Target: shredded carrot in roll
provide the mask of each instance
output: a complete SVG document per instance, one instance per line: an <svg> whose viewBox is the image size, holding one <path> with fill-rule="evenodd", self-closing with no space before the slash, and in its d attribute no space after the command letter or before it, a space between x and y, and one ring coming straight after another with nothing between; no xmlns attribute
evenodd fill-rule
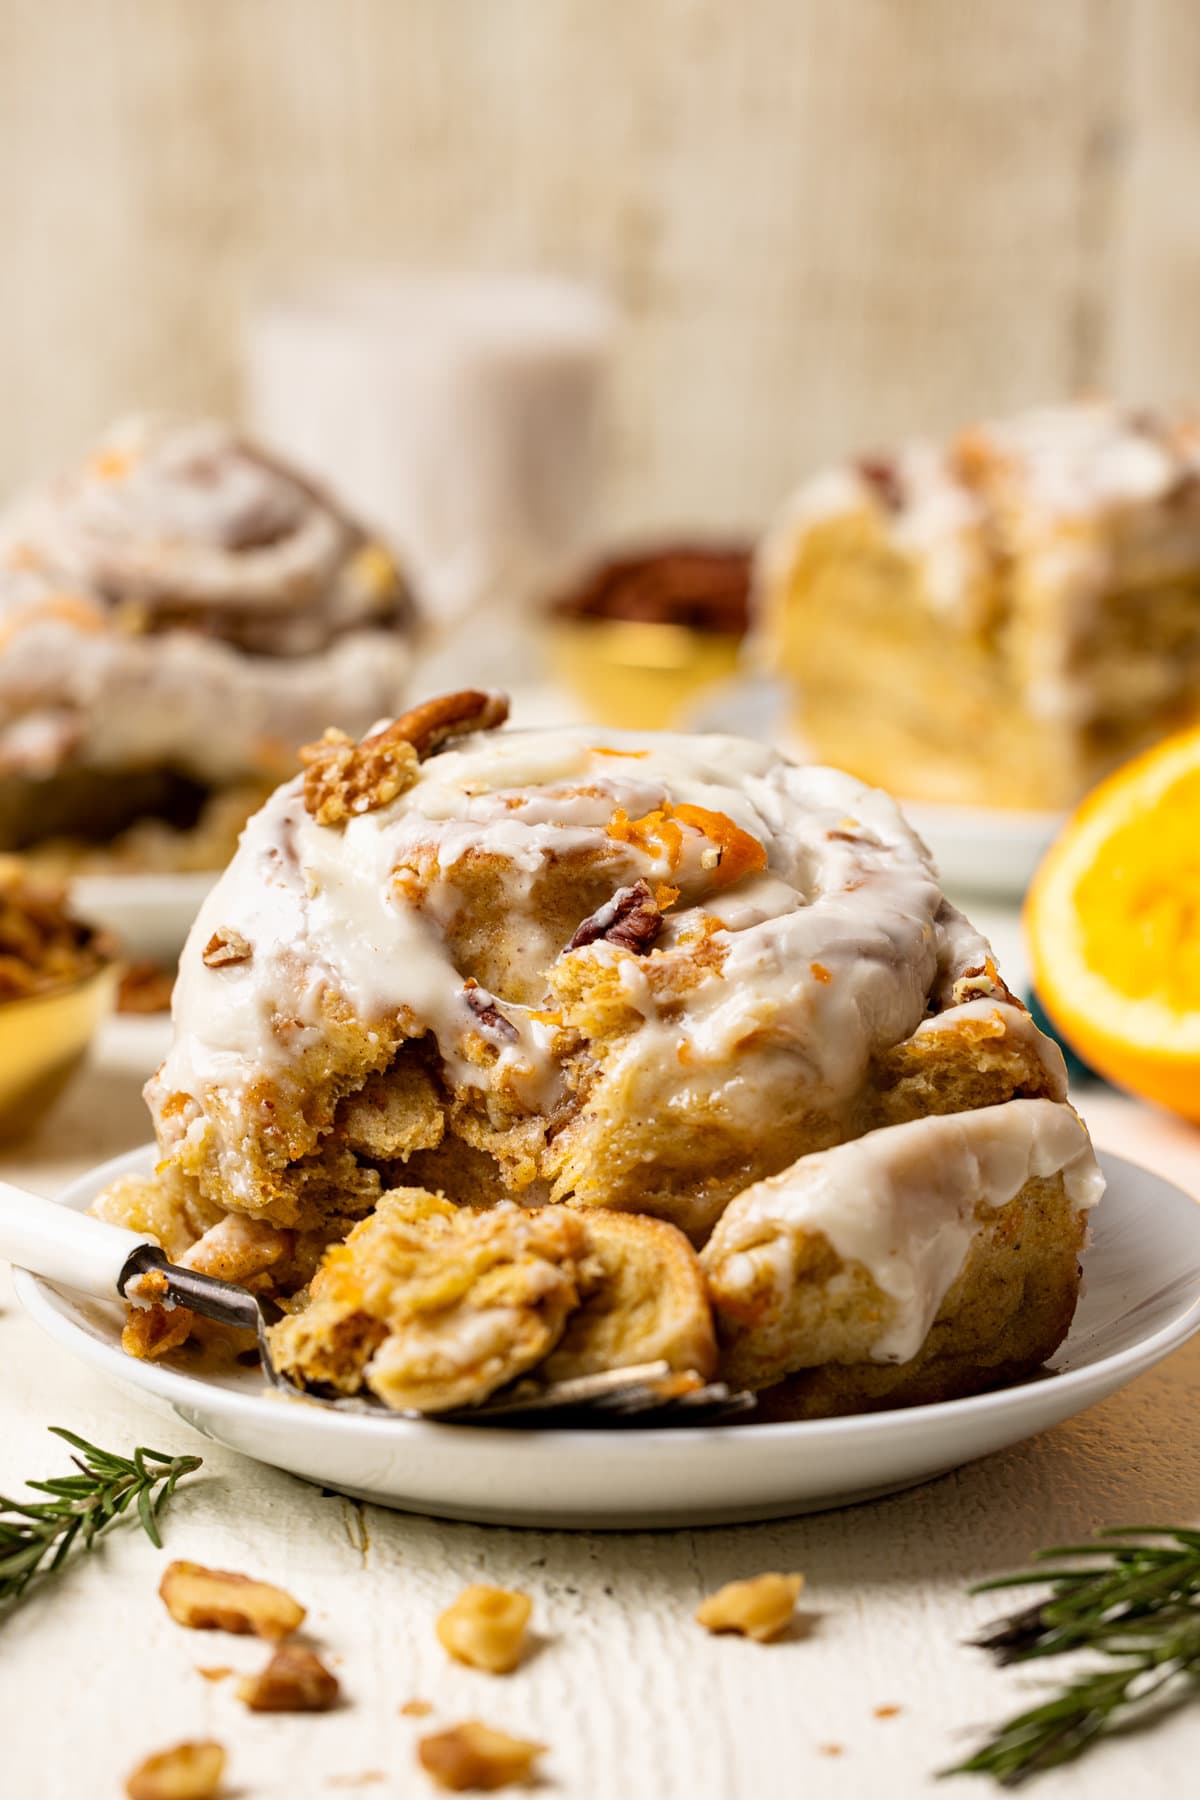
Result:
<svg viewBox="0 0 1200 1800"><path fill-rule="evenodd" d="M767 855L764 845L725 814L681 803L674 810L676 818L696 829L718 846L721 852L720 863L713 873L716 885L728 886L746 874L760 871L766 867Z"/></svg>
<svg viewBox="0 0 1200 1800"><path fill-rule="evenodd" d="M622 807L615 810L607 827L607 835L619 841L630 843L652 857L664 857L672 870L678 865L682 853L683 831L671 816L671 808L666 806L651 812L636 820L631 820Z"/></svg>

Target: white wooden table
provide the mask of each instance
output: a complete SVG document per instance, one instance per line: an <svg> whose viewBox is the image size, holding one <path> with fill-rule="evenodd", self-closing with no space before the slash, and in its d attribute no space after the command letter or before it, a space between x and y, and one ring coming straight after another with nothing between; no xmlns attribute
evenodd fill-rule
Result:
<svg viewBox="0 0 1200 1800"><path fill-rule="evenodd" d="M344 1683L345 1707L316 1718L250 1716L228 1681L206 1681L197 1666L258 1667L265 1657L254 1641L186 1632L171 1622L154 1593L165 1559L135 1530L123 1531L0 1624L0 1795L3 1800L107 1800L143 1753L189 1736L215 1735L229 1750L229 1791L243 1800L303 1800L345 1791L396 1798L434 1792L415 1760L415 1740L431 1723L399 1714L412 1697L433 1701L441 1724L473 1715L547 1743L544 1792L589 1800L784 1800L995 1792L982 1780L935 1785L931 1772L964 1754L977 1726L1013 1710L1032 1678L997 1672L962 1639L998 1610L996 1600L964 1598L967 1582L1023 1563L1033 1548L1127 1521L1200 1522L1200 1339L1116 1397L1047 1435L888 1501L786 1523L653 1534L573 1534L477 1528L410 1517L334 1497L202 1441L187 1424L104 1382L39 1334L13 1303L6 1279L0 1293L0 1491L18 1491L23 1477L62 1473L66 1451L44 1428L61 1423L106 1446L201 1451L205 1470L179 1492L165 1523L167 1554L274 1578L309 1606L312 1632ZM46 1190L147 1137L138 1088L155 1051L155 1031L117 1020L103 1038L97 1060L30 1144L0 1159L0 1174ZM541 1646L520 1673L501 1680L449 1664L433 1636L434 1615L468 1580L519 1586L533 1595ZM1200 1705L1144 1736L1108 1745L1032 1792L1088 1800L1197 1791ZM700 1598L723 1581L771 1568L806 1572L804 1630L771 1647L707 1636L690 1617ZM1200 1135L1107 1094L1087 1110L1099 1141L1200 1192Z"/></svg>

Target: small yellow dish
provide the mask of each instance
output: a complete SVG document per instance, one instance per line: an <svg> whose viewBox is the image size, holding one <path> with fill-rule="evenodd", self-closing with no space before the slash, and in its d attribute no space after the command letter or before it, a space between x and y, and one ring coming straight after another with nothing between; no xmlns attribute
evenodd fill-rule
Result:
<svg viewBox="0 0 1200 1800"><path fill-rule="evenodd" d="M0 1003L0 1142L28 1135L56 1100L83 1059L101 1021L111 1007L119 973L114 963L107 963L68 985Z"/></svg>
<svg viewBox="0 0 1200 1800"><path fill-rule="evenodd" d="M628 729L672 729L686 722L687 712L704 690L736 674L742 640L738 634L707 631L677 624L582 617L552 620L548 627L548 648L554 672L581 699L598 722Z"/></svg>

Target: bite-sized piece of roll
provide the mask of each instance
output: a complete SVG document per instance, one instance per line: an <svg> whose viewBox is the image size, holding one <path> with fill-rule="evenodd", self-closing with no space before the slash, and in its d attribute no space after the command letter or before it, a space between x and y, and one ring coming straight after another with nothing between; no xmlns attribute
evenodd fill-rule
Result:
<svg viewBox="0 0 1200 1800"><path fill-rule="evenodd" d="M541 1370L550 1380L563 1380L616 1368L663 1360L675 1371L692 1371L708 1379L715 1372L717 1355L710 1302L697 1255L681 1232L665 1222L633 1214L589 1208L583 1215L588 1249L583 1303L569 1318L563 1337Z"/></svg>
<svg viewBox="0 0 1200 1800"><path fill-rule="evenodd" d="M507 1203L485 1212L458 1208L420 1189L385 1193L373 1214L355 1227L344 1243L329 1250L314 1277L309 1300L271 1330L271 1352L277 1369L301 1381L352 1395L366 1387L391 1408L435 1412L477 1403L540 1362L560 1337L568 1314L579 1304L579 1267L588 1251L582 1222L567 1208L524 1210Z"/></svg>
<svg viewBox="0 0 1200 1800"><path fill-rule="evenodd" d="M294 765L298 746L332 722L357 731L398 705L411 661L412 604L388 552L333 500L300 475L219 423L137 419L113 430L78 467L15 501L0 518L0 847L21 848L60 839L102 846L132 829L116 855L131 863L220 866L247 814Z"/></svg>
<svg viewBox="0 0 1200 1800"><path fill-rule="evenodd" d="M783 1382L774 1405L792 1416L945 1398L1033 1371L1051 1355L1069 1329L1077 1298L1088 1209L1099 1200L1104 1185L1085 1130L1071 1107L1050 1100L1017 1100L957 1114L910 1120L800 1160L790 1168L747 1189L730 1204L701 1255L719 1327L722 1374L735 1383L766 1389Z"/></svg>
<svg viewBox="0 0 1200 1800"><path fill-rule="evenodd" d="M392 1408L436 1412L479 1402L526 1371L553 1381L656 1361L708 1378L716 1367L716 1345L707 1290L695 1252L676 1228L649 1218L552 1206L527 1211L504 1201L489 1209L459 1208L423 1190L401 1189L384 1193L375 1211L325 1254L308 1291L270 1335L276 1367L300 1381L351 1395L366 1388ZM236 1222L262 1233L273 1229L243 1218Z"/></svg>

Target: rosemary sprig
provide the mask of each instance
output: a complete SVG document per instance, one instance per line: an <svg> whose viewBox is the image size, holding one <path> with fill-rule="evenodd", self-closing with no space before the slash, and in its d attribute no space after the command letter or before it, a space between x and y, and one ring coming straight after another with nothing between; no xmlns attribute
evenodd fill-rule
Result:
<svg viewBox="0 0 1200 1800"><path fill-rule="evenodd" d="M145 1447L136 1449L131 1459L102 1450L63 1428L49 1429L82 1454L72 1456L78 1474L26 1485L51 1497L43 1502L20 1502L0 1495L0 1606L16 1602L36 1576L52 1574L60 1568L74 1545L89 1551L99 1536L132 1506L153 1545L162 1548L158 1518L180 1479L200 1468L202 1459L192 1455L172 1457Z"/></svg>
<svg viewBox="0 0 1200 1800"><path fill-rule="evenodd" d="M1043 1551L1029 1571L979 1584L973 1593L1050 1582L1051 1596L994 1624L973 1641L1003 1665L1036 1660L1074 1651L1089 1650L1107 1659L1066 1682L1052 1698L1008 1720L967 1760L944 1773L987 1773L1011 1788L1039 1773L1074 1760L1103 1734L1144 1724L1200 1692L1200 1532L1172 1527L1121 1527L1099 1533L1094 1542Z"/></svg>

